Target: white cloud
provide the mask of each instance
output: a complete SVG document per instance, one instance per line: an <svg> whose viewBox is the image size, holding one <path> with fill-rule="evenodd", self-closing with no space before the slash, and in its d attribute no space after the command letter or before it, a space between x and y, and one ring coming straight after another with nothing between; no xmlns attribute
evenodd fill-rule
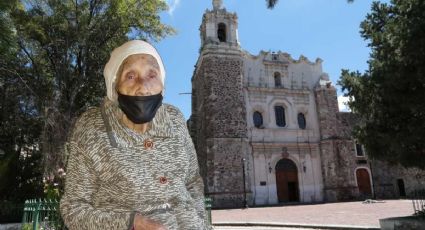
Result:
<svg viewBox="0 0 425 230"><path fill-rule="evenodd" d="M344 112L351 112L350 108L348 107L347 103L349 100L349 98L347 97L345 97L341 95L337 97L338 103L339 111Z"/></svg>
<svg viewBox="0 0 425 230"><path fill-rule="evenodd" d="M180 0L167 0L167 3L169 7L168 12L171 15L173 15L173 13L180 3Z"/></svg>

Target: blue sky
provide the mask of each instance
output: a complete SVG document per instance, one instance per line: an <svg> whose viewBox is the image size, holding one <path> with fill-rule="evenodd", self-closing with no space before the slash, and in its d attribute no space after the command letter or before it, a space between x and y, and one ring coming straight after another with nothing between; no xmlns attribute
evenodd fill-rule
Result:
<svg viewBox="0 0 425 230"><path fill-rule="evenodd" d="M239 20L239 38L242 48L253 54L257 54L262 50L287 52L296 60L301 54L314 61L318 57L324 60L323 65L323 70L328 73L333 83L336 84L342 68L363 71L367 69L367 62L370 50L367 46L367 42L360 37L359 28L360 23L370 11L372 0L357 0L353 3L348 3L344 0L279 0L278 5L272 10L267 9L264 0L224 0L224 7L229 11L237 13ZM172 26L177 30L177 34L166 38L155 44L161 55L167 72L164 102L177 106L183 113L187 120L191 113L191 94L180 95L180 93L191 93L191 79L199 53L200 43L199 27L202 20L202 16L206 9L212 9L212 0L168 0L170 11L161 13L161 20L165 23ZM340 89L337 94L341 94Z"/></svg>

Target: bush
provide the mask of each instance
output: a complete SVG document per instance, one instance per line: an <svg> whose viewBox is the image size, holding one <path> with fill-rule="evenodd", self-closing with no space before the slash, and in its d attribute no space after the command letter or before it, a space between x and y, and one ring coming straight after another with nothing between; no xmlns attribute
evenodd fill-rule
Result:
<svg viewBox="0 0 425 230"><path fill-rule="evenodd" d="M0 223L19 223L22 221L24 204L22 203L18 203L10 201L0 201Z"/></svg>

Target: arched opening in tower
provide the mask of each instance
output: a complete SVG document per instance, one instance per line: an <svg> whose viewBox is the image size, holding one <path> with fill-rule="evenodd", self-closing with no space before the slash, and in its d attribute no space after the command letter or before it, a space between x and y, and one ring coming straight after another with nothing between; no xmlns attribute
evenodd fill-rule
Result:
<svg viewBox="0 0 425 230"><path fill-rule="evenodd" d="M219 25L218 23L218 28L217 35L220 42L226 42L226 25L224 23L220 23Z"/></svg>

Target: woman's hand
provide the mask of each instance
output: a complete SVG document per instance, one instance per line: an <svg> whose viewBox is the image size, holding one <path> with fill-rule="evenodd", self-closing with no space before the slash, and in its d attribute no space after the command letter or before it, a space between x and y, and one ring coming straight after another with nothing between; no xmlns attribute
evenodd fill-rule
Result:
<svg viewBox="0 0 425 230"><path fill-rule="evenodd" d="M152 220L141 215L137 215L136 213L134 220L134 230L166 230L168 229L164 226Z"/></svg>

